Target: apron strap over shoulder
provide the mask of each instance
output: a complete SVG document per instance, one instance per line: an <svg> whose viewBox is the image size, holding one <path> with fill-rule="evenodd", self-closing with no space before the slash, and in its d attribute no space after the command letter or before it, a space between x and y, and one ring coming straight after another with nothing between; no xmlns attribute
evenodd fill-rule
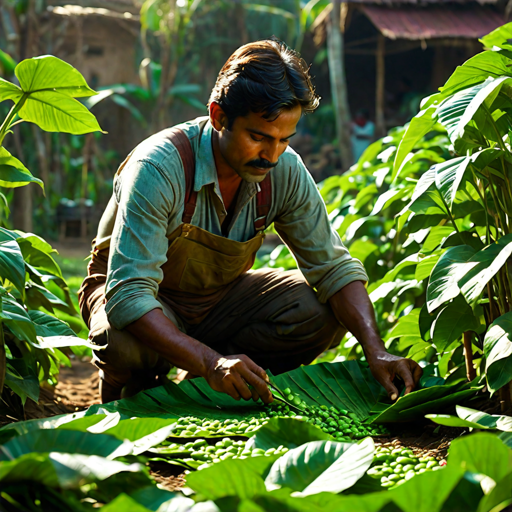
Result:
<svg viewBox="0 0 512 512"><path fill-rule="evenodd" d="M189 224L195 211L197 199L197 191L194 191L195 163L195 156L189 139L181 129L171 128L166 134L166 136L178 150L184 168L186 188L185 197L185 204L182 219L183 223Z"/></svg>
<svg viewBox="0 0 512 512"><path fill-rule="evenodd" d="M254 222L254 226L256 231L264 230L267 226L266 225L267 217L270 210L272 199L272 185L270 175L269 173L265 178L260 184L260 190L257 194L256 198L257 204L257 217Z"/></svg>

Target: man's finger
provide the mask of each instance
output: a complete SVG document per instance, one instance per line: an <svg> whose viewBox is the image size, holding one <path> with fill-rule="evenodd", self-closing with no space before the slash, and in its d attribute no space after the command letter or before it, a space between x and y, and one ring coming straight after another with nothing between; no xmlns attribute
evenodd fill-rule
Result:
<svg viewBox="0 0 512 512"><path fill-rule="evenodd" d="M246 368L240 368L240 373L243 378L255 389L258 395L262 399L264 403L269 403L273 401L272 395L267 385L264 380L255 373L252 372L250 368L244 367Z"/></svg>
<svg viewBox="0 0 512 512"><path fill-rule="evenodd" d="M265 382L269 383L270 381L268 376L264 369L262 368L249 358L248 357L245 361L245 362L249 369L258 376Z"/></svg>
<svg viewBox="0 0 512 512"><path fill-rule="evenodd" d="M402 379L405 385L405 396L409 393L414 389L415 385L411 371L410 367L407 360L401 360L399 364L396 372Z"/></svg>
<svg viewBox="0 0 512 512"><path fill-rule="evenodd" d="M232 374L234 387L238 392L241 397L245 400L248 400L252 398L252 393L247 384L241 376L237 373L233 372Z"/></svg>
<svg viewBox="0 0 512 512"><path fill-rule="evenodd" d="M415 384L415 385L418 384L419 381L423 373L423 369L418 365L416 364L414 369L413 376Z"/></svg>
<svg viewBox="0 0 512 512"><path fill-rule="evenodd" d="M394 401L398 398L399 394L397 389L393 383L388 375L385 376L387 377L379 379L379 381L386 391L391 400Z"/></svg>
<svg viewBox="0 0 512 512"><path fill-rule="evenodd" d="M240 395L231 382L226 382L223 391L230 396L236 400L240 400Z"/></svg>

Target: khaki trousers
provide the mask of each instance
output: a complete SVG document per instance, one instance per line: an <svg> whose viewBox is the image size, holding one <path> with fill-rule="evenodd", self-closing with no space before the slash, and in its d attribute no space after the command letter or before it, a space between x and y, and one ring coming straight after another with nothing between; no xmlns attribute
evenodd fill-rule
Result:
<svg viewBox="0 0 512 512"><path fill-rule="evenodd" d="M229 291L198 325L190 325L179 318L166 303L164 295L158 297L165 315L182 331L224 355L245 354L262 367L278 374L310 363L325 350L339 343L346 331L336 319L329 305L320 303L314 291L306 282L300 271L281 271L268 269L245 272L229 286ZM101 252L94 254L88 269L89 276L85 280L79 292L80 307L83 318L90 328L90 340L99 346L94 353L94 363L101 371L101 377L109 384L120 389L130 381L143 379L149 382L158 376L167 374L172 364L125 330L118 330L110 326L105 311L104 293L106 277L106 258Z"/></svg>

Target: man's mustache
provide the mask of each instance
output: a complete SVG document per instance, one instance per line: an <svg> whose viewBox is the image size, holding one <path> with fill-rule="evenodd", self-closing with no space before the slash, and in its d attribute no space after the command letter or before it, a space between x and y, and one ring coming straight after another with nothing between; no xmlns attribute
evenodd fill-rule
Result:
<svg viewBox="0 0 512 512"><path fill-rule="evenodd" d="M251 166L257 168L263 169L267 169L274 168L278 163L277 161L273 163L268 161L264 159L256 159L247 163L248 166Z"/></svg>

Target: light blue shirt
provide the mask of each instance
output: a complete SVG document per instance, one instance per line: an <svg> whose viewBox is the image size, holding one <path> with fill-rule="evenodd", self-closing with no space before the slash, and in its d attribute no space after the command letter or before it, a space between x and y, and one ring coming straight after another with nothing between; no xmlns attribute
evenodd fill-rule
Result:
<svg viewBox="0 0 512 512"><path fill-rule="evenodd" d="M117 206L112 202L102 216L96 244L97 248L110 247L106 292L106 311L111 324L120 330L150 311L161 306L156 297L163 274L161 267L167 260L168 238L182 222L185 197L185 176L179 152L169 141L155 134L138 145L127 164L114 180L114 195ZM267 219L268 226L273 222L280 237L288 245L308 283L317 290L318 299L323 303L343 287L354 281L368 281L367 275L360 261L351 257L336 231L331 228L324 203L314 181L298 155L288 147L270 173L272 184L272 203ZM178 126L188 135L194 152L196 166L194 188L198 193L196 210L190 223L222 237L221 225L227 214L220 191L212 146L212 126L206 116ZM255 236L256 196L260 185L243 181L226 238L244 243Z"/></svg>

